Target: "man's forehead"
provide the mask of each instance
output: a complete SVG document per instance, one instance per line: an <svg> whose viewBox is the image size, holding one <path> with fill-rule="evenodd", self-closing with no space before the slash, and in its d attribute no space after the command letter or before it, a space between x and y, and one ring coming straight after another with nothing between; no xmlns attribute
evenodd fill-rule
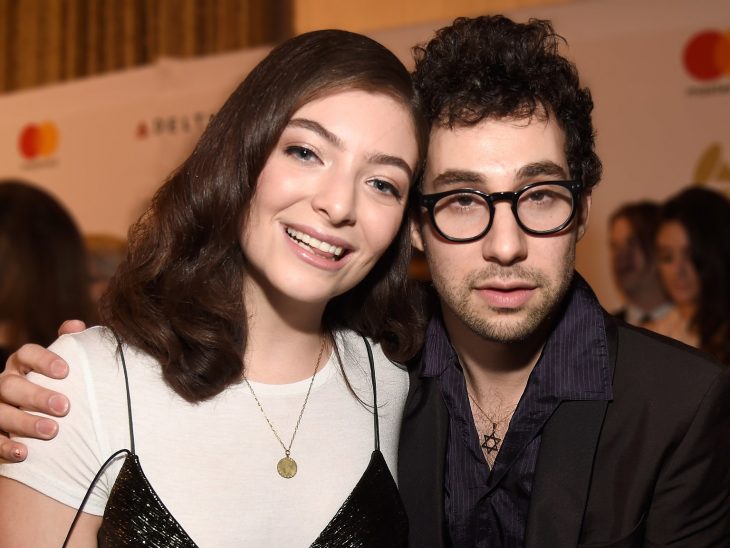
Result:
<svg viewBox="0 0 730 548"><path fill-rule="evenodd" d="M427 177L433 177L446 170L481 169L492 169L500 165L506 170L516 171L529 164L555 164L567 172L567 160L565 154L565 134L554 119L540 116L526 118L487 118L475 124L445 125L433 125L426 166Z"/></svg>
<svg viewBox="0 0 730 548"><path fill-rule="evenodd" d="M557 126L557 121L555 117L546 114L544 110L540 110L532 114L525 116L521 115L507 116L489 116L473 122L461 122L457 121L450 123L437 120L431 125L430 136L432 140L450 136L467 136L474 133L477 130L486 126L510 128L527 128L531 126L535 126L544 128L554 124Z"/></svg>

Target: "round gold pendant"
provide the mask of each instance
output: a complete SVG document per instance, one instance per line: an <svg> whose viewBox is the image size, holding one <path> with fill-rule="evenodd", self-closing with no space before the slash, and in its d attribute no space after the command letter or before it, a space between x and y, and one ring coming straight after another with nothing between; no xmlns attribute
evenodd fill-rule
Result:
<svg viewBox="0 0 730 548"><path fill-rule="evenodd" d="M277 471L281 477L289 479L296 475L297 471L297 464L291 457L286 456L278 461L277 466Z"/></svg>

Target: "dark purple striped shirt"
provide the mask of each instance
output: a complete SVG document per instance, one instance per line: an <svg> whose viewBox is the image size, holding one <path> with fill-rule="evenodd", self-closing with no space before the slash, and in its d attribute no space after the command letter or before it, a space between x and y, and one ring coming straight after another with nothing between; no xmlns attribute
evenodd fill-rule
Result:
<svg viewBox="0 0 730 548"><path fill-rule="evenodd" d="M437 377L450 416L445 483L445 508L452 544L458 548L517 548L523 545L532 486L543 426L563 400L608 400L613 399L603 312L593 292L582 278L576 274L559 318L528 381L525 391L513 416L493 469L489 468L483 455L469 404L463 372L440 318L435 316L429 327L422 359L422 377Z"/></svg>

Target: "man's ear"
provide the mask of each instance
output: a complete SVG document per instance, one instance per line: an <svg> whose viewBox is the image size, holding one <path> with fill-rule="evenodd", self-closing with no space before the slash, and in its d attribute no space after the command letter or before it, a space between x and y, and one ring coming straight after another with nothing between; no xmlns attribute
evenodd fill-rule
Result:
<svg viewBox="0 0 730 548"><path fill-rule="evenodd" d="M584 235L587 229L592 199L592 190L587 190L582 193L580 201L578 215L578 225L577 240L579 241Z"/></svg>
<svg viewBox="0 0 730 548"><path fill-rule="evenodd" d="M417 249L422 252L424 252L424 248L420 225L419 220L415 215L412 215L409 221L410 224L411 240L412 245Z"/></svg>

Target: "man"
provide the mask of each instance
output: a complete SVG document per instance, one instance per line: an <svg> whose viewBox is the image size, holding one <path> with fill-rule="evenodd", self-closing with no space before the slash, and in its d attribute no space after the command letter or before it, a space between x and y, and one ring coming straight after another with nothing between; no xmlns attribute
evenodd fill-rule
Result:
<svg viewBox="0 0 730 548"><path fill-rule="evenodd" d="M574 271L576 243L586 230L593 188L600 176L600 163L594 153L590 94L580 88L575 68L557 53L558 39L546 21L520 25L498 16L459 20L443 30L418 55L415 81L432 125L432 141L413 224L414 245L425 252L432 274L436 303L424 350L412 371L410 392L401 433L399 485L410 518L411 547L529 546L534 547L677 545L694 547L726 545L729 531L730 380L715 364L683 346L614 322L599 306L592 291ZM22 378L7 375L0 384L0 397L47 412L50 391L30 391ZM52 372L53 357L27 347L10 364L31 364L42 372ZM39 422L5 408L1 428L29 433ZM5 444L4 455L23 459L23 449Z"/></svg>
<svg viewBox="0 0 730 548"><path fill-rule="evenodd" d="M417 367L412 371L410 392L401 432L399 484L411 520L411 546L503 547L638 546L727 546L730 542L730 380L719 367L688 348L616 322L602 310L589 286L574 271L576 243L584 234L601 165L594 152L590 94L580 87L576 68L557 52L560 41L547 21L516 24L500 16L458 20L417 52L415 83L432 126L430 147L413 226L413 243L426 254L438 302Z"/></svg>
<svg viewBox="0 0 730 548"><path fill-rule="evenodd" d="M650 200L625 204L616 210L609 218L609 246L614 280L625 300L625 306L614 315L630 324L644 327L650 322L661 319L672 309L659 279L654 249L655 239L660 217L660 206Z"/></svg>

